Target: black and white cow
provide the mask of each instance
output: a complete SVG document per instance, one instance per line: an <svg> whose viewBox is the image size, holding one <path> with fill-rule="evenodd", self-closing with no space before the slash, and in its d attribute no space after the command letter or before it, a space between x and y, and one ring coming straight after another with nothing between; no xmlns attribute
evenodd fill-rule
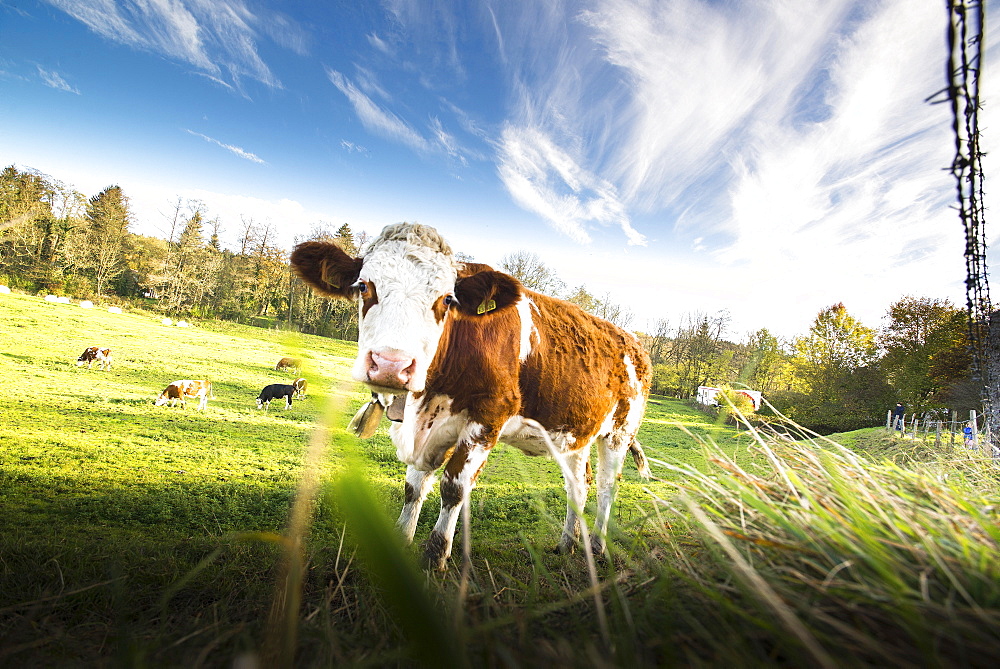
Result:
<svg viewBox="0 0 1000 669"><path fill-rule="evenodd" d="M297 393L295 385L285 384L272 384L263 388L256 400L258 409L264 408L265 410L269 410L269 406L271 401L282 397L286 399L285 410L291 409L292 403L292 397Z"/></svg>

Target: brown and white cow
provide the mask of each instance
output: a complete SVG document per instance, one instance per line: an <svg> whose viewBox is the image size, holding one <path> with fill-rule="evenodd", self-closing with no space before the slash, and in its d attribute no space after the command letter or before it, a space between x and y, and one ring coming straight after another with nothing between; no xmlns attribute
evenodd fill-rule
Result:
<svg viewBox="0 0 1000 669"><path fill-rule="evenodd" d="M297 371L301 366L301 362L299 359L287 357L282 357L276 364L274 369L277 371L288 369Z"/></svg>
<svg viewBox="0 0 1000 669"><path fill-rule="evenodd" d="M81 368L85 363L89 370L93 363L97 362L100 370L107 370L111 369L112 363L112 354L111 349L97 346L92 346L85 349L78 359L76 365Z"/></svg>
<svg viewBox="0 0 1000 669"><path fill-rule="evenodd" d="M186 398L199 398L198 410L203 410L207 405L209 396L214 397L211 382L204 380L178 380L170 383L161 393L154 402L157 407L169 403L171 407L177 402L186 407Z"/></svg>
<svg viewBox="0 0 1000 669"><path fill-rule="evenodd" d="M650 362L635 336L564 301L528 290L513 277L482 265L457 262L445 240L431 227L405 223L388 226L356 259L330 243L307 242L297 246L290 261L304 280L328 295L359 299L359 343L353 376L378 394L383 405L404 403L401 419L389 429L399 459L407 464L404 506L397 523L408 542L413 538L421 506L434 480L434 472L443 465L440 515L424 549L430 564L443 570L450 555L459 511L498 440L532 455L554 455L563 467L568 509L558 550L571 552L579 540L580 518L589 491L585 475L592 443L598 443L597 517L590 549L604 551L606 527L623 458L631 451L644 476L649 470L635 436L642 419L649 388Z"/></svg>
<svg viewBox="0 0 1000 669"><path fill-rule="evenodd" d="M304 398L307 392L308 384L307 380L301 377L294 380L293 385L295 389L295 397L300 398Z"/></svg>

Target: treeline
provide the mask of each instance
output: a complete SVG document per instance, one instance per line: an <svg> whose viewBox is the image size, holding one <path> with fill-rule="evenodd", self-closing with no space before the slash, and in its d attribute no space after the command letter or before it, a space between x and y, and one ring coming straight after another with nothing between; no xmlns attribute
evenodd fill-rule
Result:
<svg viewBox="0 0 1000 669"><path fill-rule="evenodd" d="M674 325L666 318L657 320L647 333L638 333L653 362L653 393L686 399L695 398L699 386L760 389L771 404L781 413L822 434L881 424L896 402L904 402L907 414L952 409L965 411L981 406L980 386L972 381L967 312L946 300L906 296L889 307L881 329L869 328L852 317L842 302L819 311L808 332L785 341L764 328L733 341L727 313L683 315ZM522 252L505 257L501 266L531 288L566 299L625 328L633 318L628 309L589 294L584 286L570 288L534 254Z"/></svg>
<svg viewBox="0 0 1000 669"><path fill-rule="evenodd" d="M220 240L222 226L199 202L178 200L169 219L166 239L132 234L129 229L133 219L126 194L114 185L89 198L51 177L10 167L0 172L0 280L21 290L125 302L175 316L222 319L355 340L357 336L357 309L350 302L323 298L293 276L285 249L278 246L272 224L241 219L234 248L224 248ZM896 401L904 402L908 413L944 409L967 409L979 407L979 388L971 381L967 315L948 301L924 297L903 297L889 308L882 329L870 329L853 318L842 303L821 310L807 332L786 341L764 329L736 338L729 331L728 314L687 313L674 323L659 318L641 338L653 362L654 393L692 399L700 385L758 389L780 412L819 432L832 432L879 424ZM530 288L566 299L623 327L631 327L632 313L609 298L596 298L583 286L569 287L533 253L521 252L504 257L500 268L516 276ZM333 241L352 254L366 241L346 224L334 230L318 225L303 239Z"/></svg>
<svg viewBox="0 0 1000 669"><path fill-rule="evenodd" d="M142 304L152 310L185 317L216 318L260 325L273 325L345 339L357 337L356 309L346 302L322 298L292 276L286 250L278 246L273 224L242 219L234 248L223 248L220 239L222 228L218 219L209 219L201 202L177 200L168 223L167 239L133 234L128 230L134 219L126 195L119 186L111 186L89 198L51 177L9 166L0 171L0 275L7 284L24 290ZM351 252L355 252L355 236L346 224L334 231L317 225L306 238L335 241Z"/></svg>

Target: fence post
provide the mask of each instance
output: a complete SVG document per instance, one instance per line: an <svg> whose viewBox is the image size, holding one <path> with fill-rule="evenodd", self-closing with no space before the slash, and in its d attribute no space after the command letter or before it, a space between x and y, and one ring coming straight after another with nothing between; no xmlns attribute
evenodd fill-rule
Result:
<svg viewBox="0 0 1000 669"><path fill-rule="evenodd" d="M972 428L972 433L973 445L978 451L978 423L977 414L976 410L970 410L970 415L969 422Z"/></svg>
<svg viewBox="0 0 1000 669"><path fill-rule="evenodd" d="M892 412L890 409L888 412L887 410L886 428L886 432L891 432L892 430L891 426Z"/></svg>
<svg viewBox="0 0 1000 669"><path fill-rule="evenodd" d="M916 441L917 435L919 420L915 412L912 417L911 426L911 438Z"/></svg>
<svg viewBox="0 0 1000 669"><path fill-rule="evenodd" d="M941 426L942 420L936 421L935 442L934 444L936 449L940 448L942 444L941 435Z"/></svg>
<svg viewBox="0 0 1000 669"><path fill-rule="evenodd" d="M955 428L957 424L958 419L957 418L958 413L957 410L951 410L951 422L949 426L950 436L950 442L953 446L955 442Z"/></svg>

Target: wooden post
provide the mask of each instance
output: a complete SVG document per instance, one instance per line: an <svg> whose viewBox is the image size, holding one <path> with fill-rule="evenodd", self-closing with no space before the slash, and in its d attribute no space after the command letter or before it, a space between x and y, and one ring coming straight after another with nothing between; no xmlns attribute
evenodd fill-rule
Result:
<svg viewBox="0 0 1000 669"><path fill-rule="evenodd" d="M887 413L886 425L886 429L887 433L892 431L891 424L892 416L892 412L890 409Z"/></svg>
<svg viewBox="0 0 1000 669"><path fill-rule="evenodd" d="M974 410L970 410L970 415L969 422L972 428L972 435L973 443L974 447L978 450L978 431L977 412Z"/></svg>
<svg viewBox="0 0 1000 669"><path fill-rule="evenodd" d="M917 438L918 425L919 421L917 416L915 412L912 417L911 426L911 438L916 440Z"/></svg>
<svg viewBox="0 0 1000 669"><path fill-rule="evenodd" d="M941 435L941 426L942 420L936 421L935 442L934 444L936 449L940 448L942 444Z"/></svg>
<svg viewBox="0 0 1000 669"><path fill-rule="evenodd" d="M951 422L949 426L949 430L951 434L950 439L950 443L954 446L955 440L955 429L958 420L957 416L958 414L957 410L951 410Z"/></svg>

